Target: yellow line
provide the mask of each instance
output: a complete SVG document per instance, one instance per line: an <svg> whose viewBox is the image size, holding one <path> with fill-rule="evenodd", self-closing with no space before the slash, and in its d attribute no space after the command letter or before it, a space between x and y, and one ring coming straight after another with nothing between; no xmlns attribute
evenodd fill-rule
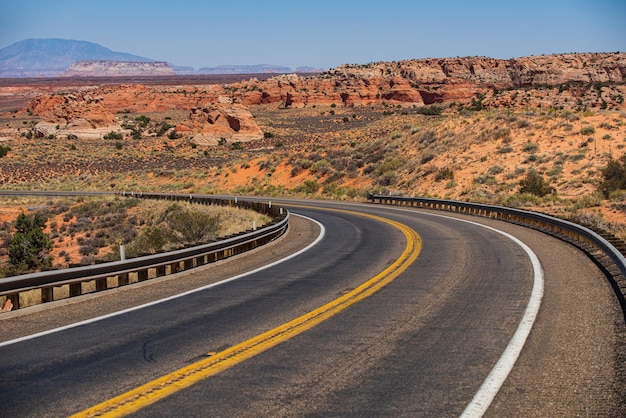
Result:
<svg viewBox="0 0 626 418"><path fill-rule="evenodd" d="M78 413L73 417L90 417L94 416L111 417L124 416L137 411L170 395L233 366L299 334L374 293L392 281L412 264L421 252L421 239L414 230L403 224L373 215L341 210L334 211L355 214L388 223L401 231L407 240L406 246L400 257L392 264L377 275L353 290L326 304L291 321L190 365L163 376L111 399Z"/></svg>

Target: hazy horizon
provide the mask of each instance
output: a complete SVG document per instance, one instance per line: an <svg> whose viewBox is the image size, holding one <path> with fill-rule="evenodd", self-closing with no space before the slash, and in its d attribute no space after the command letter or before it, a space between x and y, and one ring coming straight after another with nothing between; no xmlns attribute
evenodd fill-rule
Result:
<svg viewBox="0 0 626 418"><path fill-rule="evenodd" d="M504 59L526 56L583 52L613 52L626 50L626 2L618 0L562 0L548 1L530 0L521 4L495 0L477 1L449 0L445 9L430 2L389 0L383 3L364 0L359 2L319 0L315 2L301 3L274 0L259 2L243 0L226 2L183 0L174 3L158 0L148 3L118 0L85 2L76 0L47 1L43 0L7 0L1 5L0 24L0 49L29 38L54 38L93 42L114 51L123 52L194 69L227 65L279 65L289 67L333 68L339 65L410 59L479 56Z"/></svg>

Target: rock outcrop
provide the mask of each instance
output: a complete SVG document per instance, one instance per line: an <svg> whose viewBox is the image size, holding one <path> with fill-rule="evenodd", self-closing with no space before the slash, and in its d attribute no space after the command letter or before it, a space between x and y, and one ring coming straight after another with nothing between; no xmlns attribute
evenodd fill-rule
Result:
<svg viewBox="0 0 626 418"><path fill-rule="evenodd" d="M383 103L396 106L417 106L454 103L464 106L473 106L475 101L482 107L509 107L550 106L568 108L602 107L607 108L623 108L626 94L626 53L567 54L517 58L507 60L479 57L409 60L394 62L381 62L362 65L346 65L315 75L284 74L264 80L254 79L223 85L109 85L89 91L92 96L101 97L103 106L111 112L158 112L176 109L188 110L206 108L206 103L217 103L220 97L227 97L245 106L271 104L284 107L303 107L316 105L363 106ZM541 94L530 94L532 89L541 89ZM49 101L62 100L56 96L50 96Z"/></svg>
<svg viewBox="0 0 626 418"><path fill-rule="evenodd" d="M191 109L189 120L177 126L176 131L183 134L193 135L192 141L199 145L216 145L222 141L233 142L242 142L260 139L263 137L263 133L257 125L253 117L248 108L239 103L232 103L228 98L219 100L219 103L211 103L206 106Z"/></svg>
<svg viewBox="0 0 626 418"><path fill-rule="evenodd" d="M140 62L118 61L100 61L94 60L92 61L78 61L74 63L67 69L63 75L65 77L104 77L127 76L171 76L175 75L175 71L165 62Z"/></svg>
<svg viewBox="0 0 626 418"><path fill-rule="evenodd" d="M121 129L119 124L113 113L103 105L102 97L95 97L87 92L77 92L72 94L43 96L34 100L29 107L30 112L35 115L41 116L41 121L35 128L36 135L41 137L51 135L68 135L72 134L78 137L94 136L99 137L104 132Z"/></svg>
<svg viewBox="0 0 626 418"><path fill-rule="evenodd" d="M347 106L364 105L384 101L394 104L426 104L467 101L492 89L510 89L585 83L624 83L626 79L626 53L590 54L567 54L519 58L507 60L479 57L409 60L394 62L382 62L363 65L345 65L317 76L304 77L293 74L279 76L261 82L253 79L231 85L233 96L238 98L245 104L282 103L286 106L304 106L312 104L342 104Z"/></svg>

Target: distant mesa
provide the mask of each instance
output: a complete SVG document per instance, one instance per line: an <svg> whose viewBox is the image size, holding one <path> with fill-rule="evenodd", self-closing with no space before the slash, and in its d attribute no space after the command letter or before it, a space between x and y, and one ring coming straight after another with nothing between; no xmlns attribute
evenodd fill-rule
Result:
<svg viewBox="0 0 626 418"><path fill-rule="evenodd" d="M98 44L82 41L59 39L28 39L13 44L0 50L0 77L54 77L62 75L71 65L78 61L93 60L136 62L152 62L152 59L121 52L113 51Z"/></svg>
<svg viewBox="0 0 626 418"><path fill-rule="evenodd" d="M215 67L203 67L198 70L197 74L255 74L270 73L283 74L292 72L291 68L283 66L266 64L261 64L259 65L222 65Z"/></svg>
<svg viewBox="0 0 626 418"><path fill-rule="evenodd" d="M27 39L0 49L0 78L10 78L76 76L108 76L127 75L131 76L188 75L268 74L284 74L293 72L291 68L279 65L266 64L254 65L223 65L215 67L204 67L197 70L188 66L179 66L168 63L159 62L149 58L111 50L100 45L91 42L59 39ZM295 72L300 73L311 73L324 71L308 67L298 67ZM126 64L109 65L104 62L117 62ZM131 66L127 63L139 63ZM155 63L152 66L146 63Z"/></svg>
<svg viewBox="0 0 626 418"><path fill-rule="evenodd" d="M88 60L90 61L78 61L71 65L62 75L65 77L104 77L129 76L171 76L176 75L175 71L165 62L138 62L116 61Z"/></svg>

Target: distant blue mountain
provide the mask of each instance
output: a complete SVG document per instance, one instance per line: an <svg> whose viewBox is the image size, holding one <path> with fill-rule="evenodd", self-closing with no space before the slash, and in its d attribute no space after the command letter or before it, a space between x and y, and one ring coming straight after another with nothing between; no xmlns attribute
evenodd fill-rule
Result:
<svg viewBox="0 0 626 418"><path fill-rule="evenodd" d="M30 77L57 76L61 74L72 64L77 61L90 60L144 62L153 62L153 59L147 58L126 53L113 51L98 44L84 41L57 39L28 39L13 44L0 50L0 77Z"/></svg>

